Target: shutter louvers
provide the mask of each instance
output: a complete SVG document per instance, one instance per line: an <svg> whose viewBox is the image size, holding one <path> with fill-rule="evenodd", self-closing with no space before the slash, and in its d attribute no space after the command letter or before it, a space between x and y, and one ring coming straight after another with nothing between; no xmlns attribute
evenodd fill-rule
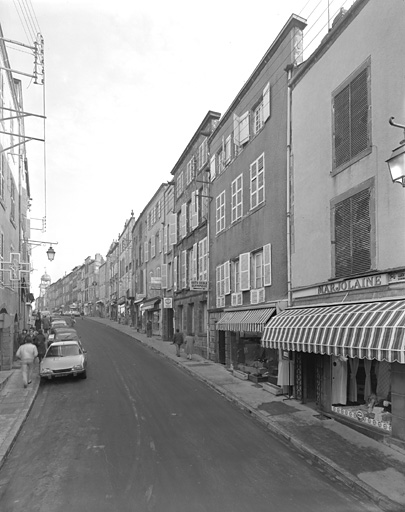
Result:
<svg viewBox="0 0 405 512"><path fill-rule="evenodd" d="M351 156L352 158L360 153L368 147L368 97L367 88L368 68L366 68L350 83L351 109Z"/></svg>
<svg viewBox="0 0 405 512"><path fill-rule="evenodd" d="M366 189L352 196L337 204L335 208L335 276L339 278L366 272L371 269L371 233L370 210L370 190Z"/></svg>
<svg viewBox="0 0 405 512"><path fill-rule="evenodd" d="M348 86L340 92L335 98L334 103L334 135L335 157L335 168L350 160L350 116L349 93L349 86Z"/></svg>

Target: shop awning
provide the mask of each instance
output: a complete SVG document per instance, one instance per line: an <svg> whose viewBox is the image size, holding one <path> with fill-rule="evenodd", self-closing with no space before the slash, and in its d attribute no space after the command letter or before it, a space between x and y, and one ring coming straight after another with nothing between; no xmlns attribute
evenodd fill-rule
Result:
<svg viewBox="0 0 405 512"><path fill-rule="evenodd" d="M271 315L275 312L275 308L264 308L260 309L255 309L226 312L219 320L216 325L216 330L242 331L249 332L262 332Z"/></svg>
<svg viewBox="0 0 405 512"><path fill-rule="evenodd" d="M301 308L291 308L284 311L270 320L265 327L262 339L262 346L269 348L279 348L286 350L372 359L405 363L405 299L394 301L374 302Z"/></svg>
<svg viewBox="0 0 405 512"><path fill-rule="evenodd" d="M160 302L160 298L155 298L153 299L145 300L140 306L140 310L144 311L148 310L152 310L156 309L159 302Z"/></svg>

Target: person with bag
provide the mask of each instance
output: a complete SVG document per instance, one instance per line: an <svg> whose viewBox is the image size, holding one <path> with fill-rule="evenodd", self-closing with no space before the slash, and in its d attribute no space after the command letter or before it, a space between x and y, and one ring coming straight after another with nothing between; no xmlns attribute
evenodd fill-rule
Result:
<svg viewBox="0 0 405 512"><path fill-rule="evenodd" d="M31 336L26 336L25 343L21 345L17 351L16 356L18 358L21 360L21 364L23 383L25 389L31 382L33 367L35 359L38 355L37 347L33 344Z"/></svg>
<svg viewBox="0 0 405 512"><path fill-rule="evenodd" d="M180 357L180 349L184 342L184 338L183 333L180 332L179 329L176 329L176 333L174 335L173 340L173 344L177 345L176 346L176 353L177 357Z"/></svg>

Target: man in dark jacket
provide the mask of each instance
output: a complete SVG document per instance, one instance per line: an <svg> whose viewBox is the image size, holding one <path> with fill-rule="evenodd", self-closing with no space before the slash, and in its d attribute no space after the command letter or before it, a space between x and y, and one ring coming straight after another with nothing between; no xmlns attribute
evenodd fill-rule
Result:
<svg viewBox="0 0 405 512"><path fill-rule="evenodd" d="M39 330L33 341L37 348L39 362L42 360L45 355L47 347L47 343L46 338L42 330L40 328Z"/></svg>
<svg viewBox="0 0 405 512"><path fill-rule="evenodd" d="M184 342L184 338L183 333L180 332L179 329L176 329L176 333L174 335L173 340L173 344L177 345L176 346L176 353L177 357L180 357L180 348L181 346Z"/></svg>

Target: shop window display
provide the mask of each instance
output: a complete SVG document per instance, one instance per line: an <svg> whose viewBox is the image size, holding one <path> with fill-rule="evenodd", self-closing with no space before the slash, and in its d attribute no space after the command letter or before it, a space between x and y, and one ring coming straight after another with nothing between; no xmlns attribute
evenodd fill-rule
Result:
<svg viewBox="0 0 405 512"><path fill-rule="evenodd" d="M339 357L332 356L332 411L344 415L361 422L391 432L391 366L389 362L364 359Z"/></svg>
<svg viewBox="0 0 405 512"><path fill-rule="evenodd" d="M246 336L237 338L234 344L235 348L232 359L233 364L235 368L247 374L249 379L255 382L270 382L277 385L278 367L278 350L261 347L261 338Z"/></svg>

